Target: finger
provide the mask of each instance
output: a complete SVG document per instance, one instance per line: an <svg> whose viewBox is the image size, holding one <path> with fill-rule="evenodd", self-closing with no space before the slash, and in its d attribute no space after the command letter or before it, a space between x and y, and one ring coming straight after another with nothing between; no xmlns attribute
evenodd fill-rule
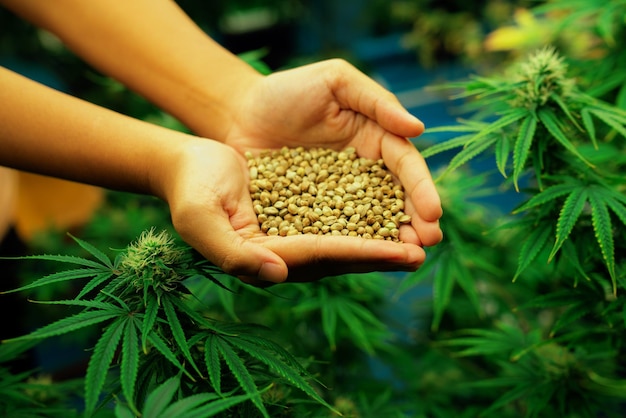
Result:
<svg viewBox="0 0 626 418"><path fill-rule="evenodd" d="M434 222L442 216L442 210L440 198L433 181L428 167L424 159L411 142L405 138L387 134L382 138L381 151L383 160L392 173L397 176L404 188L407 199L411 201L419 217L428 222Z"/></svg>
<svg viewBox="0 0 626 418"><path fill-rule="evenodd" d="M414 224L415 220L412 216L411 224L400 225L399 230L399 239L403 242L420 246L424 246L420 239L417 231ZM405 203L405 213L409 215L415 212L411 201L407 200Z"/></svg>
<svg viewBox="0 0 626 418"><path fill-rule="evenodd" d="M425 254L421 247L411 244L404 244L381 240L342 236L301 235L285 237L271 237L265 241L264 246L280 256L285 261L289 268L289 281L305 281L327 276L349 273L358 273L374 271L414 271L424 262Z"/></svg>
<svg viewBox="0 0 626 418"><path fill-rule="evenodd" d="M339 60L332 60L330 64L336 66L335 71L330 73L334 78L330 80L335 96L343 108L350 109L362 114L375 121L384 129L396 135L403 137L415 137L424 132L424 124L402 106L397 97L378 83L345 61Z"/></svg>
<svg viewBox="0 0 626 418"><path fill-rule="evenodd" d="M443 240L443 234L438 220L434 221L426 221L417 215L412 199L407 199L405 206L405 212L412 216L410 225L401 225L399 238L404 242L408 242L423 246L430 246L435 245Z"/></svg>
<svg viewBox="0 0 626 418"><path fill-rule="evenodd" d="M184 240L206 258L229 274L237 276L249 276L258 278L259 280L277 283L283 282L287 277L287 267L282 259L270 250L245 238L246 235L254 234L254 231L236 231L231 224L231 216L225 211L211 211L204 205L200 211L190 210L186 216L178 217L179 221L173 224ZM247 205L242 202L241 207L252 206L247 201ZM235 218L244 216L234 213Z"/></svg>

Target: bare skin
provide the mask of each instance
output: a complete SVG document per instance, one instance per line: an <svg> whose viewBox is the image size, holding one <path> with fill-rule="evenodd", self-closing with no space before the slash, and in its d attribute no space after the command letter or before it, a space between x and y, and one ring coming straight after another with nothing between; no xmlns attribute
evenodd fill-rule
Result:
<svg viewBox="0 0 626 418"><path fill-rule="evenodd" d="M407 138L422 134L423 123L408 113L389 92L343 60L330 60L263 77L204 34L171 0L120 2L65 0L42 2L31 0L0 0L15 12L58 35L74 51L97 68L129 86L187 124L199 137L167 130L107 110L47 88L0 68L0 150L0 165L7 166L108 187L159 196L169 204L174 225L181 237L216 265L248 282L298 280L312 280L331 275L379 270L416 270L426 258L422 246L434 245L442 239L439 224L441 205L425 161ZM242 153L284 146L323 146L339 149L353 145L361 156L382 159L406 188L408 197L406 212L413 216L413 224L401 229L402 244L347 237L267 237L258 228L248 193L248 181Z"/></svg>

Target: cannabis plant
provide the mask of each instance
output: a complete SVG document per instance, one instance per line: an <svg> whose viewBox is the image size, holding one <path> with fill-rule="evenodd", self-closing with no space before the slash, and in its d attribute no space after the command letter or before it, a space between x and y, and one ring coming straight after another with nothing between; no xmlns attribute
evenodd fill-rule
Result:
<svg viewBox="0 0 626 418"><path fill-rule="evenodd" d="M576 90L574 79L568 78L564 61L552 48L544 48L511 70L510 74L504 79L476 77L460 96L476 98L469 108L481 109L482 114L497 115L497 120L488 122L472 120L465 120L453 128L443 126L430 132L452 130L465 134L429 148L424 153L427 157L446 150L461 147L461 151L453 157L444 174L457 168L484 152L493 152L498 170L506 177L511 173L514 186L519 191L519 179L531 165L536 191L534 196L515 212L533 212L531 225L548 224L556 206L559 210L557 223L547 228L537 228L523 251L516 277L534 260L551 236L555 238L548 257L550 262L561 249L587 207L591 215L592 235L584 244L596 240L612 285L614 296L617 292L617 280L612 213L623 224L626 220L626 200L623 194L623 180L614 174L624 165L619 158L606 161L607 155L618 154L619 144L612 140L615 135L626 137L626 111ZM580 255L588 252L579 247Z"/></svg>
<svg viewBox="0 0 626 418"><path fill-rule="evenodd" d="M330 408L312 385L315 381L296 358L280 345L265 337L261 327L250 324L217 322L193 308L196 301L186 285L201 280L215 287L225 287L217 277L225 275L188 247L178 243L167 233L147 230L113 260L92 245L78 238L73 238L92 258L62 255L29 256L25 258L71 264L76 268L50 274L13 291L23 291L60 282L80 280L86 281L74 299L40 302L78 308L78 312L47 325L13 341L39 340L75 331L90 326L98 326L101 330L92 352L86 372L84 387L85 413L89 417L101 406L112 400L118 401L118 416L144 415L148 416L178 416L185 410L185 416L212 416L227 409L238 408L244 416L270 416L269 408L281 408L273 403L288 403L286 399L268 397L265 393L276 393L276 388L289 387ZM169 412L153 415L158 408ZM245 405L253 405L255 412Z"/></svg>
<svg viewBox="0 0 626 418"><path fill-rule="evenodd" d="M504 76L480 76L445 87L460 90L456 97L465 100L469 117L454 125L429 129L426 135L450 131L457 136L428 147L423 153L427 158L443 152L454 154L438 178L447 219L443 224L446 241L431 252L430 264L405 280L404 289L429 278L433 284L433 312L427 345L414 348L420 356L436 359L432 366L422 364L422 376L439 366L438 391L431 395L432 385L419 378L411 383L411 390L429 400L416 407L426 416L455 416L462 409L467 416L555 416L574 417L623 416L626 397L624 330L626 325L624 237L626 230L626 182L622 174L625 167L626 110L582 91L557 49L546 46L505 71ZM478 158L491 158L505 188L512 188L519 203L510 215L497 216L469 201L473 190L486 191L484 176L467 174L468 163Z"/></svg>

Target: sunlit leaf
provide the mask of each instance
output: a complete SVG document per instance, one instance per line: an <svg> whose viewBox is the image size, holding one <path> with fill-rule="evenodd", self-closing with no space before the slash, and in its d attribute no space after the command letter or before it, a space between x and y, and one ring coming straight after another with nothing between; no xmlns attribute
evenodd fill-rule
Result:
<svg viewBox="0 0 626 418"><path fill-rule="evenodd" d="M448 125L429 128L425 130L424 134L433 133L460 132L471 132L471 135L466 135L468 138L473 136L477 132L479 132L481 127L486 127L489 125L484 122L469 121L461 120L458 125Z"/></svg>

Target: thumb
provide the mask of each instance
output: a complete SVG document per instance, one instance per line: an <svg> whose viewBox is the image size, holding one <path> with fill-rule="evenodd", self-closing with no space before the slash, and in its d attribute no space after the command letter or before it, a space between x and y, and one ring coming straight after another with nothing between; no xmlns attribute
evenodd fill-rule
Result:
<svg viewBox="0 0 626 418"><path fill-rule="evenodd" d="M332 65L337 67L331 74L335 75L331 83L334 87L334 93L341 106L362 114L377 123L384 129L401 137L415 137L421 135L424 130L423 122L407 111L402 105L394 94L350 64L342 60L332 60Z"/></svg>

